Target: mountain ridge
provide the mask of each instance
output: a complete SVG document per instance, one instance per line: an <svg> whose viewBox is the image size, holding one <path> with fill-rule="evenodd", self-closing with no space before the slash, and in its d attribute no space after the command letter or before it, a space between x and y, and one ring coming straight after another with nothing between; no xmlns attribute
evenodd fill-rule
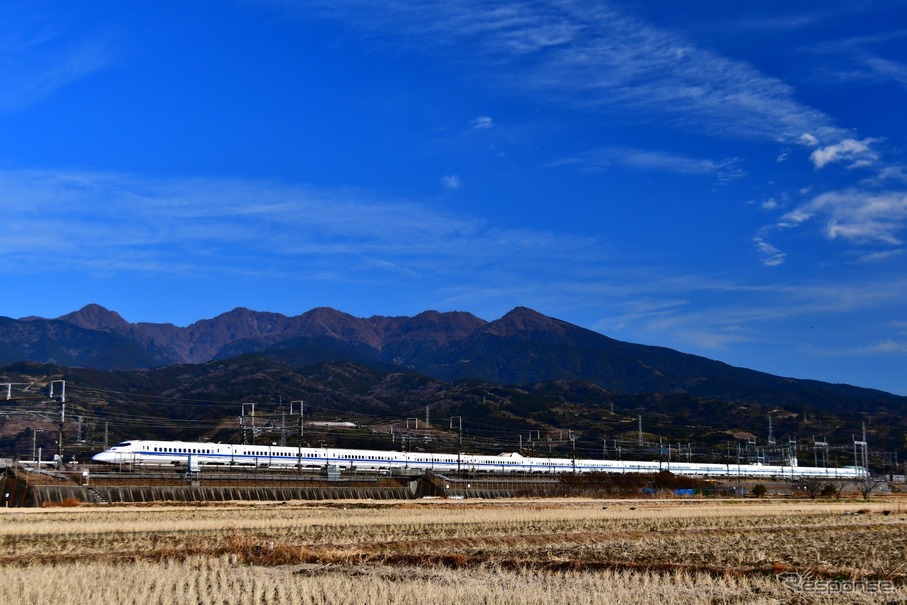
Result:
<svg viewBox="0 0 907 605"><path fill-rule="evenodd" d="M296 365L339 359L398 367L448 381L481 380L504 385L532 384L560 380L584 380L618 393L680 392L732 401L810 403L836 407L882 401L899 405L907 399L873 389L772 375L661 347L623 342L524 307L516 307L497 320L487 321L465 311L425 311L414 316L359 318L328 307L318 307L296 316L254 311L241 307L181 328L171 324L131 323L100 305L92 304L55 319L33 318L0 318L0 364L28 361L105 370L154 368L177 364L197 364L252 353L268 355Z"/></svg>

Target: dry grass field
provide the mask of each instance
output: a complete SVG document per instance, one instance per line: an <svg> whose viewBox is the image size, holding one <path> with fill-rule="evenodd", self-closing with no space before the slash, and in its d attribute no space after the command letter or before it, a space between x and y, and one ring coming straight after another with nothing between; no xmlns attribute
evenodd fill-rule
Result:
<svg viewBox="0 0 907 605"><path fill-rule="evenodd" d="M0 510L0 601L15 603L134 603L138 604L217 603L384 604L449 603L534 604L633 603L907 603L907 502L720 501L637 501L567 500L451 501L436 500L413 502L256 503L209 506L80 507Z"/></svg>

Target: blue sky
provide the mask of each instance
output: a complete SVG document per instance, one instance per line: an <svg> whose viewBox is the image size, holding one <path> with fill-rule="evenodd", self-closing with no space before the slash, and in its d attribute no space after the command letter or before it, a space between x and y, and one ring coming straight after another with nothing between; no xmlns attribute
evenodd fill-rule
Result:
<svg viewBox="0 0 907 605"><path fill-rule="evenodd" d="M362 317L464 309L491 321L519 304L622 340L660 345L780 375L849 383L907 394L907 256L907 9L899 2L484 1L197 1L176 3L6 2L0 9L0 275L5 289L0 315L56 317L95 302L134 321L188 324L241 306L293 315L325 305Z"/></svg>

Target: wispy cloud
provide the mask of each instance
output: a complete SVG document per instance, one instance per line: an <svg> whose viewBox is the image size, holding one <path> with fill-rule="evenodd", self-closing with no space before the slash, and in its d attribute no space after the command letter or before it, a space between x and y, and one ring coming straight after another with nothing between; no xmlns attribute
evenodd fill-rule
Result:
<svg viewBox="0 0 907 605"><path fill-rule="evenodd" d="M32 104L52 94L58 90L108 66L113 62L115 55L110 39L104 34L85 35L81 37L56 30L52 25L32 16L27 18L16 9L7 8L0 16L5 18L0 22L0 111L8 111Z"/></svg>
<svg viewBox="0 0 907 605"><path fill-rule="evenodd" d="M902 341L891 339L885 339L885 340L874 342L856 350L847 351L848 355L853 353L874 355L875 354L898 354L907 355L907 341Z"/></svg>
<svg viewBox="0 0 907 605"><path fill-rule="evenodd" d="M559 166L574 165L587 169L603 169L611 167L629 168L634 170L664 172L693 176L710 176L721 182L725 182L739 178L744 175L739 157L720 160L702 159L664 151L636 149L621 147L607 147L570 158L560 159L549 164L550 167Z"/></svg>
<svg viewBox="0 0 907 605"><path fill-rule="evenodd" d="M904 88L907 88L907 64L899 62L872 54L863 54L863 64L870 69L870 71L883 81L890 81Z"/></svg>
<svg viewBox="0 0 907 605"><path fill-rule="evenodd" d="M441 184L443 188L450 190L457 190L461 188L460 180L459 176L455 175L446 175L441 178Z"/></svg>
<svg viewBox="0 0 907 605"><path fill-rule="evenodd" d="M770 267L780 266L784 261L787 255L782 251L764 239L762 235L757 235L754 239L754 243L758 254L763 265Z"/></svg>
<svg viewBox="0 0 907 605"><path fill-rule="evenodd" d="M491 3L469 0L438 2L377 3L370 0L333 0L316 14L346 21L387 46L414 45L444 53L453 61L468 63L470 70L496 87L536 96L539 101L590 109L619 108L657 117L681 129L709 129L715 136L796 143L804 133L832 143L847 136L825 113L797 101L792 87L745 62L726 58L695 44L674 31L660 29L608 3L579 0L564 2L536 2L525 0ZM311 19L311 4L285 0L279 5Z"/></svg>
<svg viewBox="0 0 907 605"><path fill-rule="evenodd" d="M768 282L756 285L732 280L709 279L695 276L649 276L649 282L624 285L623 301L615 306L621 312L601 319L594 326L602 332L643 342L652 342L689 351L714 352L742 351L749 347L766 345L776 351L780 346L792 354L817 354L799 338L810 333L815 337L824 337L823 332L813 332L813 325L827 325L830 320L841 327L834 329L838 351L861 352L872 335L866 333L866 323L855 324L854 334L845 336L848 317L861 316L873 310L897 308L900 297L907 295L907 279L888 280L884 285L871 281L835 282L809 281L788 284ZM873 334L895 333L890 327L880 326L873 330ZM896 339L878 338L882 341Z"/></svg>
<svg viewBox="0 0 907 605"><path fill-rule="evenodd" d="M480 130L492 128L494 127L494 123L491 117L487 116L479 116L471 122L473 130L474 129Z"/></svg>
<svg viewBox="0 0 907 605"><path fill-rule="evenodd" d="M835 82L870 84L883 84L890 83L903 88L907 87L907 66L901 61L890 57L891 49L900 49L907 34L903 28L893 28L887 31L881 31L871 35L834 40L815 46L812 50L831 59L830 64L823 70L818 71Z"/></svg>
<svg viewBox="0 0 907 605"><path fill-rule="evenodd" d="M333 266L335 273L350 276L358 270L351 259L360 259L369 269L384 268L398 274L438 275L448 272L465 276L477 267L498 263L515 268L535 264L543 271L581 259L603 255L603 244L595 239L559 236L541 231L509 230L487 225L477 216L439 212L426 203L388 199L365 191L320 189L271 182L212 179L149 180L121 174L37 171L0 171L0 200L10 216L0 243L0 264L6 272L26 272L51 265L85 272L239 273L251 268L288 273L298 270L299 261Z"/></svg>

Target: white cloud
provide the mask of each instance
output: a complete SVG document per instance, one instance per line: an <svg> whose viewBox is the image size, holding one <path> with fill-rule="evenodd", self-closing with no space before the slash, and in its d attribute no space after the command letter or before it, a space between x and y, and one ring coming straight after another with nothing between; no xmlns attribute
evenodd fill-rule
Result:
<svg viewBox="0 0 907 605"><path fill-rule="evenodd" d="M879 158L878 153L871 148L872 143L877 143L880 139L868 138L861 141L853 139L845 139L836 144L820 148L813 151L810 158L816 168L820 169L829 164L840 162L849 162L849 168L863 167L871 165Z"/></svg>
<svg viewBox="0 0 907 605"><path fill-rule="evenodd" d="M861 243L872 242L893 245L901 245L900 232L907 228L907 192L890 191L877 193L854 189L819 194L801 207L783 216L778 227L792 227L814 219L823 221L823 232L828 239L838 239Z"/></svg>
<svg viewBox="0 0 907 605"><path fill-rule="evenodd" d="M471 121L473 129L488 129L493 127L494 123L491 117L485 116L480 116Z"/></svg>
<svg viewBox="0 0 907 605"><path fill-rule="evenodd" d="M461 185L459 176L455 175L446 175L441 178L441 183L443 188L450 190L459 190Z"/></svg>
<svg viewBox="0 0 907 605"><path fill-rule="evenodd" d="M757 253L760 255L762 264L769 267L774 267L782 265L786 258L786 253L780 250L770 243L766 241L760 236L753 237Z"/></svg>
<svg viewBox="0 0 907 605"><path fill-rule="evenodd" d="M799 137L798 142L806 146L814 147L819 145L819 140L813 135L808 133L804 133Z"/></svg>

